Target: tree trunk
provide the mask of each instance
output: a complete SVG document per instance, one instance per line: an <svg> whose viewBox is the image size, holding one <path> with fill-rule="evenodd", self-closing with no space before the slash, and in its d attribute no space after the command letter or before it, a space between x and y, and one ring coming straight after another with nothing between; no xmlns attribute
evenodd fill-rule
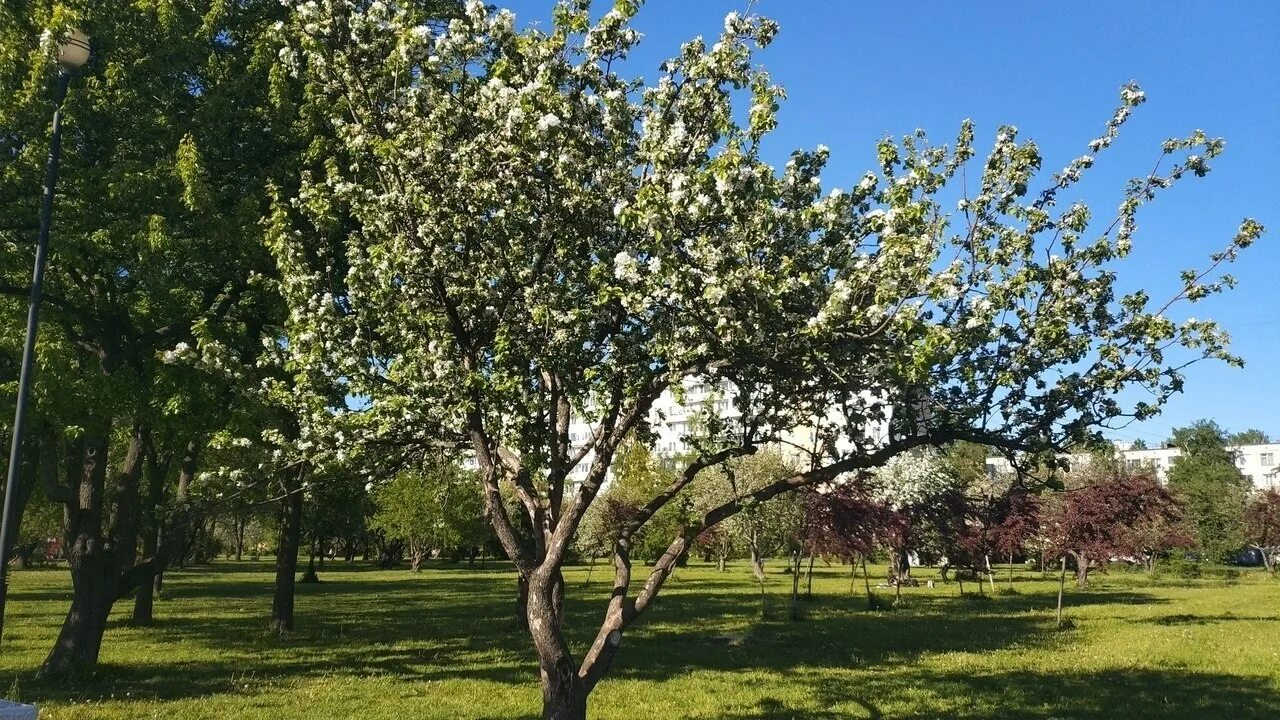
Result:
<svg viewBox="0 0 1280 720"><path fill-rule="evenodd" d="M807 585L805 594L806 598L812 598L812 588L814 559L814 552L811 550L809 554L808 565L806 580Z"/></svg>
<svg viewBox="0 0 1280 720"><path fill-rule="evenodd" d="M991 590L994 596L996 590L994 580L994 575L992 566L989 555L984 555L988 578Z"/></svg>
<svg viewBox="0 0 1280 720"><path fill-rule="evenodd" d="M760 592L760 605L761 617L767 617L768 613L766 591L766 581L767 577L765 571L763 558L758 551L754 541L751 544L751 565L754 576L759 586Z"/></svg>
<svg viewBox="0 0 1280 720"><path fill-rule="evenodd" d="M74 678L92 670L97 663L109 613L114 597L114 580L118 575L114 565L115 559L110 551L104 548L101 538L91 539L80 537L69 551L73 590L71 604L55 644L38 673L41 678Z"/></svg>
<svg viewBox="0 0 1280 720"><path fill-rule="evenodd" d="M1260 553L1262 557L1265 570L1269 573L1273 574L1276 572L1275 559L1271 548L1263 546L1254 546Z"/></svg>
<svg viewBox="0 0 1280 720"><path fill-rule="evenodd" d="M1009 558L1008 569L1009 569L1008 584L1009 589L1012 590L1013 588L1013 566L1014 556L1012 552L1009 554Z"/></svg>
<svg viewBox="0 0 1280 720"><path fill-rule="evenodd" d="M1065 585L1066 571L1066 556L1064 555L1061 560L1061 567L1060 582L1057 600L1057 627L1061 628L1063 621L1063 601Z"/></svg>
<svg viewBox="0 0 1280 720"><path fill-rule="evenodd" d="M313 539L309 545L309 556L307 569L301 578L300 582L308 584L318 583L319 579L317 574L316 563L316 557L318 553L318 541Z"/></svg>
<svg viewBox="0 0 1280 720"><path fill-rule="evenodd" d="M153 623L154 619L155 577L147 581L140 583L135 592L132 622L140 625ZM144 555L151 557L157 553L159 540L158 533L149 532L144 537ZM158 568L154 574L159 575Z"/></svg>
<svg viewBox="0 0 1280 720"><path fill-rule="evenodd" d="M800 571L801 565L801 554L797 551L793 551L791 564L792 576L792 590L789 614L791 621L798 621L800 616L798 601L799 602Z"/></svg>
<svg viewBox="0 0 1280 720"><path fill-rule="evenodd" d="M281 633L294 630L294 594L302 515L302 499L301 486L305 468L294 478L288 478L285 482L285 495L282 501L281 523L276 560L275 588L271 614L271 629Z"/></svg>
<svg viewBox="0 0 1280 720"><path fill-rule="evenodd" d="M586 720L588 689L579 677L577 665L561 632L563 609L563 578L559 571L538 570L532 574L527 584L527 622L539 660L541 685L543 696L542 720Z"/></svg>
<svg viewBox="0 0 1280 720"><path fill-rule="evenodd" d="M112 537L117 558L117 567L120 572L132 567L137 560L141 500L139 486L143 468L148 431L141 423L134 423L129 445L115 485L115 506L111 518Z"/></svg>
<svg viewBox="0 0 1280 720"><path fill-rule="evenodd" d="M73 446L72 454L79 474L70 503L66 505L66 546L72 581L72 601L56 642L39 671L40 677L73 677L90 670L96 665L115 589L118 557L102 534L104 488L107 465L108 438L106 428L95 432L87 432Z"/></svg>
<svg viewBox="0 0 1280 720"><path fill-rule="evenodd" d="M147 465L147 496L144 506L142 529L143 558L157 558L153 562L153 570L157 575L163 563L157 556L161 553L162 533L160 522L160 506L163 501L164 483L168 462L159 463L153 455L148 457ZM132 621L136 624L147 624L153 622L155 582L152 578L138 584L135 594Z"/></svg>
<svg viewBox="0 0 1280 720"><path fill-rule="evenodd" d="M237 518L235 530L236 544L235 555L235 559L238 563L243 560L244 540L246 520L243 518Z"/></svg>
<svg viewBox="0 0 1280 720"><path fill-rule="evenodd" d="M1079 553L1071 552L1076 561L1076 576L1077 586L1082 588L1087 586L1088 582L1089 565L1090 561L1087 557Z"/></svg>
<svg viewBox="0 0 1280 720"><path fill-rule="evenodd" d="M764 560L756 544L753 540L750 544L750 557L752 570L757 582L763 585L767 580L764 567Z"/></svg>
<svg viewBox="0 0 1280 720"><path fill-rule="evenodd" d="M176 514L163 541L169 545L165 563L157 568L153 581L154 593L157 598L161 598L166 566L176 558L180 564L185 561L187 526L191 519L193 511L188 505L190 486L194 480L201 444L193 437L187 443L180 466L175 495Z"/></svg>
<svg viewBox="0 0 1280 720"><path fill-rule="evenodd" d="M527 577L522 574L517 577L517 593L515 614L516 624L518 629L525 630L529 630L529 581Z"/></svg>
<svg viewBox="0 0 1280 720"><path fill-rule="evenodd" d="M721 573L726 572L726 555L722 553L717 555L717 571Z"/></svg>
<svg viewBox="0 0 1280 720"><path fill-rule="evenodd" d="M861 564L863 573L865 590L869 605L872 601L873 593L869 581L869 576L867 571L865 554L861 558Z"/></svg>

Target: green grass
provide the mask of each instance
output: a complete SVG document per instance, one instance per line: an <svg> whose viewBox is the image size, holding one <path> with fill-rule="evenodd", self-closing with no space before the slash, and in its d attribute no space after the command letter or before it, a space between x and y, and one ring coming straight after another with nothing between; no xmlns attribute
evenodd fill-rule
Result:
<svg viewBox="0 0 1280 720"><path fill-rule="evenodd" d="M1052 614L1057 579L1028 573L1017 576L1017 594L961 599L956 584L905 590L902 608L869 613L864 598L850 595L847 568L821 568L801 623L785 619L790 577L771 571L769 619L761 619L757 587L743 564L722 575L704 564L681 569L650 614L628 634L613 673L590 698L592 718L696 718L709 720L865 718L1280 718L1280 581L1246 570L1238 579L1152 580L1141 574L1113 570L1082 592L1068 586L1069 630L1055 630ZM267 563L225 563L171 574L153 627L130 627L125 620L132 603L120 603L105 640L97 676L72 685L37 683L32 675L58 631L68 594L66 569L15 572L0 662L0 695L40 703L43 718L464 718L476 720L535 716L540 699L533 653L511 620L515 582L508 568L473 569L434 563L419 575L330 562L320 584L298 586L298 633L283 639L265 632L271 577ZM570 570L569 628L576 648L584 647L600 617L608 576L598 567L591 590L583 589L584 567Z"/></svg>

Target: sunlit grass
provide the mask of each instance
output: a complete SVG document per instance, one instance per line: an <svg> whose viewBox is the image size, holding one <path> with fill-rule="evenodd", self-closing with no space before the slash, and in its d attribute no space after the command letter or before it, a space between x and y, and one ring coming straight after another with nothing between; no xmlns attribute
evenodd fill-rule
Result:
<svg viewBox="0 0 1280 720"><path fill-rule="evenodd" d="M591 697L593 718L834 718L917 717L997 718L1280 718L1280 583L1258 571L1243 571L1237 581L1216 573L1199 580L1154 579L1120 570L1097 576L1088 591L1067 590L1069 630L1055 630L1052 611L1057 579L1019 572L1013 594L961 599L956 584L906 590L896 611L867 612L860 578L852 595L847 567L820 567L801 622L786 619L790 577L771 570L767 616L762 618L758 587L743 564L723 574L706 565L681 569L649 616L628 635L613 674ZM130 602L121 602L107 635L97 677L68 686L39 683L32 676L58 631L69 593L65 568L15 573L0 661L0 694L41 704L44 718L465 718L473 720L535 716L540 698L532 652L513 622L514 577L507 566L477 568L436 563L418 574L330 562L320 584L298 586L298 632L283 639L265 631L272 575L267 563L225 563L171 574L153 626L129 627ZM606 574L597 566L590 589L583 588L586 568L571 568L568 627L577 649L590 640L608 592Z"/></svg>

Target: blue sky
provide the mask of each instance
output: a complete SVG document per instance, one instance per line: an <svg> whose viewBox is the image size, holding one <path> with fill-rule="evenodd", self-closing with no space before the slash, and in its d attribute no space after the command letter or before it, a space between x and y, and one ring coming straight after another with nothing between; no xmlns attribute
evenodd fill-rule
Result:
<svg viewBox="0 0 1280 720"><path fill-rule="evenodd" d="M848 187L873 165L875 140L886 134L901 135L922 127L939 142L950 141L963 118L974 118L981 142L989 142L999 124L1016 124L1022 137L1037 140L1052 171L1081 154L1115 108L1121 83L1138 80L1149 97L1093 172L1081 195L1100 216L1115 208L1125 179L1149 172L1162 140L1198 129L1227 139L1227 150L1205 179L1189 179L1142 211L1134 252L1119 271L1124 289L1146 288L1156 300L1174 292L1178 270L1198 264L1226 243L1243 217L1253 216L1272 229L1232 270L1241 283L1234 292L1182 309L1179 314L1219 320L1232 334L1234 351L1248 362L1243 371L1205 362L1188 370L1187 387L1159 419L1112 434L1117 439L1163 440L1172 427L1206 416L1233 430L1255 426L1280 436L1280 140L1280 3L1103 2L1061 3L995 2L846 2L810 0L758 0L754 9L779 21L782 34L758 60L789 93L769 150L780 164L793 148L828 144L833 154L823 184ZM745 0L649 0L634 25L646 35L629 71L653 79L659 61L674 54L684 39L717 36L725 13L747 9ZM516 12L522 24L548 18L551 0L494 0ZM600 12L612 5L596 0Z"/></svg>

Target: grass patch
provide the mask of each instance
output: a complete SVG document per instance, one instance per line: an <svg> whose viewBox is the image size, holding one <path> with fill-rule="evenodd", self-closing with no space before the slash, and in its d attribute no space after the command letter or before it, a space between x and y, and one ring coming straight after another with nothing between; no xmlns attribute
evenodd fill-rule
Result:
<svg viewBox="0 0 1280 720"><path fill-rule="evenodd" d="M1280 718L1280 586L1260 571L1244 570L1226 586L1221 569L1168 586L1136 573L1095 574L1088 590L1066 589L1070 633L1053 628L1057 581L1028 571L1015 576L1015 593L960 597L956 583L905 589L895 612L869 612L861 584L851 594L847 567L815 568L814 594L800 623L787 620L790 577L773 576L767 586L769 618L761 619L759 588L744 563L719 574L713 566L696 563L678 570L657 606L626 637L613 673L591 697L592 718L691 718L713 720L926 717L971 718ZM135 628L126 621L132 603L120 602L104 642L101 667L93 677L69 686L41 683L32 677L61 625L70 591L66 569L15 572L0 663L0 686L19 699L40 703L44 720L149 718L276 718L355 717L391 720L419 717L489 720L535 717L540 709L535 662L526 637L513 624L515 577L505 565L480 569L431 562L421 573L375 570L359 564L326 563L320 584L298 586L298 632L282 638L265 630L272 575L269 563L226 562L170 574L152 626ZM589 643L610 589L603 581L584 589L586 567L567 572L569 640L579 653ZM923 568L912 575L938 580L937 573Z"/></svg>

